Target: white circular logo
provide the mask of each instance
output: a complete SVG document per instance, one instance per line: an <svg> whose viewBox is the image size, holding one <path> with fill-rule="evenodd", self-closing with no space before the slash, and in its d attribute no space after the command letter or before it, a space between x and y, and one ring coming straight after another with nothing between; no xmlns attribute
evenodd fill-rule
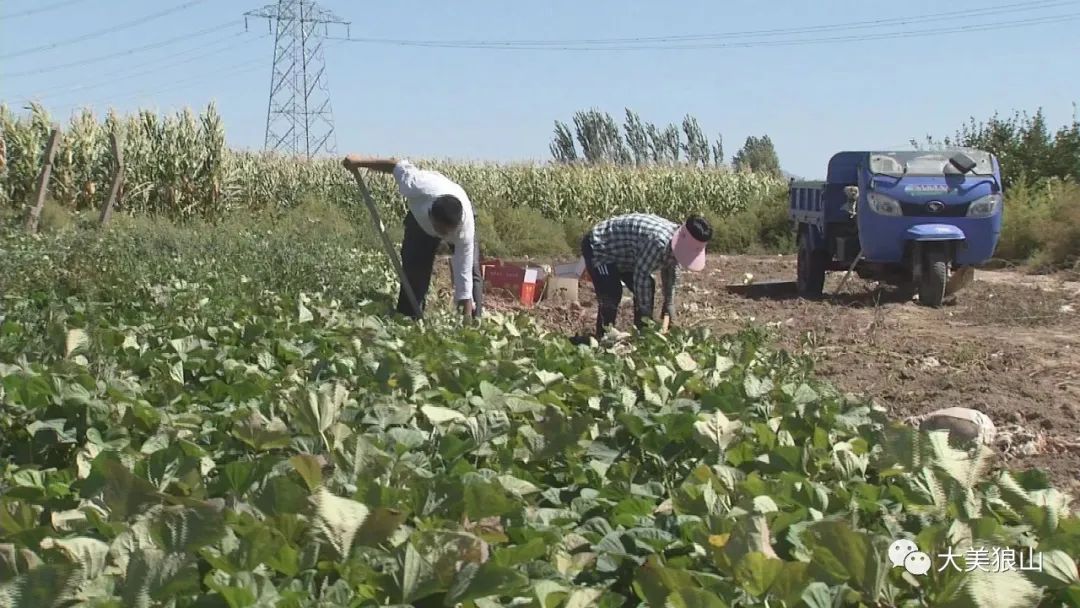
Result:
<svg viewBox="0 0 1080 608"><path fill-rule="evenodd" d="M929 555L924 552L916 551L907 555L904 561L904 567L911 575L921 576L926 574L931 569L931 559Z"/></svg>
<svg viewBox="0 0 1080 608"><path fill-rule="evenodd" d="M917 545L912 541L908 539L900 539L893 542L888 549L888 556L893 567L905 567L905 558L910 554L918 551Z"/></svg>

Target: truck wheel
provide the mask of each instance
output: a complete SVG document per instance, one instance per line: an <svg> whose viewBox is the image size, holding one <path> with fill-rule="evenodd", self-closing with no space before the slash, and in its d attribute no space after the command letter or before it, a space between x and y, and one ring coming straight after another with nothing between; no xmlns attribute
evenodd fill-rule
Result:
<svg viewBox="0 0 1080 608"><path fill-rule="evenodd" d="M944 247L932 247L925 250L924 263L919 288L919 299L921 304L936 308L941 306L944 299L948 277L948 260Z"/></svg>
<svg viewBox="0 0 1080 608"><path fill-rule="evenodd" d="M810 241L805 232L799 234L797 269L797 284L799 295L804 298L811 299L821 298L824 287L828 252L823 250L812 250Z"/></svg>

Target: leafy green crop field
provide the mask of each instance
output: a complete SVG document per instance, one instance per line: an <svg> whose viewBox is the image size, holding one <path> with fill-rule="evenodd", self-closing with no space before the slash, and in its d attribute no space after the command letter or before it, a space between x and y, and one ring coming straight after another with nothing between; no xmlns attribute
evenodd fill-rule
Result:
<svg viewBox="0 0 1080 608"><path fill-rule="evenodd" d="M723 336L676 328L666 337L648 330L635 341L577 348L524 317L489 316L479 327L462 327L449 311L436 309L422 327L384 316L397 283L379 258L323 231L284 233L275 228L157 232L150 224L122 220L105 232L77 230L33 238L9 229L0 240L0 606L222 607L441 606L616 607L1047 606L1080 605L1080 520L1040 472L1009 473L984 449L962 452L939 434L920 436L888 421L883 410L845 397L815 377L812 362L772 348L761 330ZM992 568L962 557L946 566L938 556L980 548L1037 558L1040 569ZM935 559L931 571L916 576L889 562L889 546L904 537Z"/></svg>

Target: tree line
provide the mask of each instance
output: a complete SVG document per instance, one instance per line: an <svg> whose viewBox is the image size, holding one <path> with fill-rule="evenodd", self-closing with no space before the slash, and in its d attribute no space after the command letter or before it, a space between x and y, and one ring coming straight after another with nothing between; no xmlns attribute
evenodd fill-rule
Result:
<svg viewBox="0 0 1080 608"><path fill-rule="evenodd" d="M626 108L624 121L621 127L610 114L594 108L576 112L572 119L573 127L562 121L555 121L554 136L549 146L553 160L558 163L609 164L628 166L671 165L683 164L697 167L724 166L723 136L718 134L714 142L710 142L696 118L688 114L683 118L681 126L673 122L663 127L642 120L636 112ZM741 148L731 157L731 165L735 170L770 174L781 176L780 162L774 146L768 135L748 137Z"/></svg>
<svg viewBox="0 0 1080 608"><path fill-rule="evenodd" d="M940 141L931 136L927 135L923 144L912 138L911 144L918 148L953 146L976 148L991 152L997 156L1001 165L1003 185L1007 188L1021 181L1036 183L1052 178L1067 179L1080 183L1080 123L1075 112L1071 123L1063 126L1051 133L1041 107L1032 115L1015 111L1012 116L1004 117L997 113L987 120L976 122L973 117L950 137L943 137Z"/></svg>

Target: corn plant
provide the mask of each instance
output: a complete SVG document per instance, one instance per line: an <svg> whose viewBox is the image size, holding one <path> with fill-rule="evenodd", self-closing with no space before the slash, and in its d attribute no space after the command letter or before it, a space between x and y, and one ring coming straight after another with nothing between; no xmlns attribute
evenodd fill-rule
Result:
<svg viewBox="0 0 1080 608"><path fill-rule="evenodd" d="M230 150L226 147L224 126L212 104L198 117L188 109L172 116L160 116L145 110L124 118L111 114L100 124L88 110L74 115L66 128L49 188L55 200L73 210L99 209L107 193L113 162L108 140L110 133L122 134L126 165L124 198L117 211L139 214L154 213L176 218L215 217L227 212L287 209L313 199L352 207L359 201L355 186L336 158L305 160L274 154ZM726 215L784 185L782 181L768 176L689 166L638 167L465 163L414 159L417 165L438 170L461 184L479 209L532 207L549 219L595 221L609 215L637 211L652 212L677 220L696 210ZM0 109L0 132L7 143L7 172L0 171L0 191L7 206L24 204L33 190L51 120L41 107L34 105L28 117L18 118L5 108ZM400 218L404 205L390 177L375 174L367 181L385 217Z"/></svg>

